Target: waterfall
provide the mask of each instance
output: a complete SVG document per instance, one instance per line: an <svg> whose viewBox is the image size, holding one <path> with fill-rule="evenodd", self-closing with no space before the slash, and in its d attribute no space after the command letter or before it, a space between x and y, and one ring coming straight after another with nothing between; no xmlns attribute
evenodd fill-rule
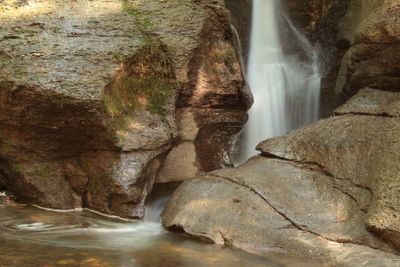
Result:
<svg viewBox="0 0 400 267"><path fill-rule="evenodd" d="M294 129L311 123L317 120L319 115L319 102L320 78L317 54L311 45L295 28L289 20L283 13L278 0L253 0L253 15L247 76L249 85L254 97L254 103L249 112L249 119L241 136L240 161L244 161L256 153L255 147L259 142L268 138L285 134Z"/></svg>

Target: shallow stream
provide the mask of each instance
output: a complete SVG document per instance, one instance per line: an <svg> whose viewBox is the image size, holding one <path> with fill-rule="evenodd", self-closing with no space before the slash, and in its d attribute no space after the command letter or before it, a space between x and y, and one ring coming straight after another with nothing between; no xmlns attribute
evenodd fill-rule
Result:
<svg viewBox="0 0 400 267"><path fill-rule="evenodd" d="M91 267L132 266L237 266L302 266L310 266L308 261L279 255L273 255L269 258L254 255L237 249L220 247L209 243L195 240L185 235L167 232L158 221L160 212L167 198L167 191L161 189L156 196L152 196L149 202L146 221L138 222L126 222L119 219L105 217L88 211L58 212L44 210L28 205L18 205L14 207L0 207L0 267L16 266L20 267L85 266Z"/></svg>

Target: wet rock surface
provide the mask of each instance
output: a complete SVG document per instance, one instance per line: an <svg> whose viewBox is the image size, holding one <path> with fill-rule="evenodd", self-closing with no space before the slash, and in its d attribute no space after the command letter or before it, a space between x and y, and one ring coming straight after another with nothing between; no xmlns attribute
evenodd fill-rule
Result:
<svg viewBox="0 0 400 267"><path fill-rule="evenodd" d="M186 1L70 1L24 1L20 4L9 0L0 2L0 155L1 183L16 194L19 200L55 209L67 209L86 207L106 213L124 217L139 218L143 216L143 203L165 158L172 147L180 144L175 116L175 105L190 107L197 101L202 108L210 109L207 116L213 116L214 109L227 109L238 110L241 126L245 121L242 92L243 79L234 49L227 13L222 3L211 5ZM222 148L215 148L215 153L219 156L233 137L234 132L220 129L221 135L228 135ZM215 170L224 159L216 157ZM195 157L202 153L196 150ZM203 171L201 165L196 171Z"/></svg>
<svg viewBox="0 0 400 267"><path fill-rule="evenodd" d="M163 212L163 224L168 227L182 230L192 235L218 243L235 246L250 251L276 250L294 254L305 254L319 258L329 263L348 266L357 266L362 263L368 265L396 266L400 258L397 254L399 246L399 173L399 139L400 126L397 115L397 93L387 92L368 88L361 91L345 105L337 109L337 116L323 120L284 136L269 139L258 145L261 155L252 158L238 167L214 171L187 181L176 191Z"/></svg>
<svg viewBox="0 0 400 267"><path fill-rule="evenodd" d="M343 103L343 99L335 93L335 87L337 76L343 55L349 47L347 43L342 40L338 39L338 34L339 28L347 11L350 0L324 0L326 1L313 0L285 1L282 2L283 7L291 20L298 30L307 37L318 53L321 77L321 88L320 99L321 97L320 113L321 117L329 117L334 109Z"/></svg>

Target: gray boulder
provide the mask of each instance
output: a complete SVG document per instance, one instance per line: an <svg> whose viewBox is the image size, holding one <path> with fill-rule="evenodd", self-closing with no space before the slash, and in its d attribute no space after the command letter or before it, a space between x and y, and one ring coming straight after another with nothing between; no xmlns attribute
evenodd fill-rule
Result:
<svg viewBox="0 0 400 267"><path fill-rule="evenodd" d="M396 116L392 117L387 114L397 114L398 110L392 111L398 95L388 92L365 89L337 111L338 116L323 120L284 136L268 139L258 145L261 155L252 158L240 166L211 172L187 181L173 194L162 215L163 224L169 228L182 230L189 234L221 244L232 245L249 251L268 254L268 251L282 252L297 255L308 255L336 265L355 266L362 264L370 266L396 266L400 258L397 254L399 246L399 182L400 150L399 143L400 121ZM362 113L367 115L353 115Z"/></svg>

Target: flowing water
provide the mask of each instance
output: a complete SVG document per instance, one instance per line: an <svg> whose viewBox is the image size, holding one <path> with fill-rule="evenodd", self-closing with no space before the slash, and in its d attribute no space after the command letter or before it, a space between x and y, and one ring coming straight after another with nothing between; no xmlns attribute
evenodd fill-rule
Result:
<svg viewBox="0 0 400 267"><path fill-rule="evenodd" d="M285 134L294 129L312 123L318 119L319 105L320 75L318 69L318 57L315 51L308 41L298 32L282 11L279 0L254 0L250 50L247 73L248 82L254 98L254 103L249 113L249 120L242 134L240 143L240 161L244 161L256 153L255 148L260 141L268 138Z"/></svg>
<svg viewBox="0 0 400 267"><path fill-rule="evenodd" d="M20 205L12 207L0 206L0 267L45 267L68 266L101 267L160 266L186 266L190 267L197 266L253 266L257 267L266 266L310 266L310 261L299 258L293 258L286 255L278 255L272 254L267 258L251 254L237 249L220 247L209 243L195 240L185 235L168 232L161 226L159 216L163 206L173 188L162 189L156 187L157 194L152 195L147 206L147 217L146 221L128 222L102 216L88 211L60 212L49 211L26 205Z"/></svg>
<svg viewBox="0 0 400 267"><path fill-rule="evenodd" d="M94 266L99 267L124 266L279 266L271 260L266 259L237 250L221 248L168 232L161 227L160 223L152 222L143 222L129 223L102 217L88 212L59 213L41 210L36 208L27 206L27 207L0 208L0 267L17 267L83 266L87 267Z"/></svg>

